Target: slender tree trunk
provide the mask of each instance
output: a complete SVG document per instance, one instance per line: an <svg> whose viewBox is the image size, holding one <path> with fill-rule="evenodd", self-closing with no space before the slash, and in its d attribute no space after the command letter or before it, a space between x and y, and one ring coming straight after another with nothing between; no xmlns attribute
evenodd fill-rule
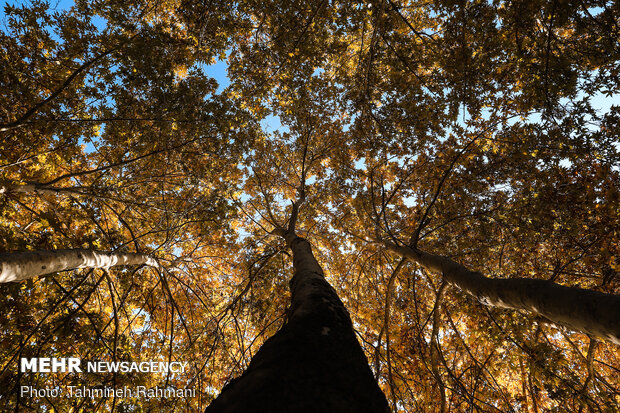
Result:
<svg viewBox="0 0 620 413"><path fill-rule="evenodd" d="M217 399L206 409L206 413L239 412L299 413L314 412L337 413L389 412L389 408L385 397L374 379L366 358L356 338L348 312L332 287L325 279L321 268L313 255L309 242L293 234L283 234L292 251L295 274L290 283L292 296L287 321L283 327L260 348L243 374L225 387Z"/></svg>
<svg viewBox="0 0 620 413"><path fill-rule="evenodd" d="M572 330L592 335L620 344L620 295L610 294L584 289L559 285L550 281L525 278L497 279L489 278L478 272L472 271L446 257L431 254L405 246L400 246L384 241L384 245L393 251L416 262L428 270L441 273L446 281L463 291L475 297L484 304L498 307L523 310L537 314L556 324L567 327Z"/></svg>
<svg viewBox="0 0 620 413"><path fill-rule="evenodd" d="M157 267L158 263L149 255L137 253L117 253L103 252L87 249L71 249L67 250L41 251L31 251L0 254L0 283L23 280L46 274L78 268L107 268L120 265L147 265Z"/></svg>
<svg viewBox="0 0 620 413"><path fill-rule="evenodd" d="M0 195L7 193L45 194L54 195L76 196L77 195L88 196L89 194L83 191L86 188L64 188L54 187L31 183L29 184L17 184L1 183L0 181Z"/></svg>

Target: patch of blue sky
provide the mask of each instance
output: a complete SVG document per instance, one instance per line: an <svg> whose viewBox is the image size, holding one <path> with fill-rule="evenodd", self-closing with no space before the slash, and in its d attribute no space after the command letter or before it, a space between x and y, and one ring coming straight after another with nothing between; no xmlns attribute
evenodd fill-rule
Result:
<svg viewBox="0 0 620 413"><path fill-rule="evenodd" d="M358 170L365 170L366 168L365 161L367 160L363 157L360 158L355 160L354 163L354 168Z"/></svg>
<svg viewBox="0 0 620 413"><path fill-rule="evenodd" d="M306 185L311 185L315 183L316 183L317 179L315 175L312 175L306 179Z"/></svg>
<svg viewBox="0 0 620 413"><path fill-rule="evenodd" d="M215 59L215 63L209 64L202 63L199 66L206 75L216 80L218 87L216 93L220 93L226 88L230 85L230 80L228 76L228 66L226 60ZM229 52L225 55L228 56Z"/></svg>
<svg viewBox="0 0 620 413"><path fill-rule="evenodd" d="M278 115L269 115L260 122L263 129L266 133L271 133L276 131L285 132L289 131L288 127L282 125L281 120Z"/></svg>
<svg viewBox="0 0 620 413"><path fill-rule="evenodd" d="M91 19L91 22L97 29L102 30L106 28L107 26L107 19L103 18L103 17L98 15L94 15Z"/></svg>
<svg viewBox="0 0 620 413"><path fill-rule="evenodd" d="M314 69L312 76L317 77L318 77L323 73L326 71L322 68L318 67Z"/></svg>
<svg viewBox="0 0 620 413"><path fill-rule="evenodd" d="M409 208L416 206L418 202L418 197L414 194L406 196L405 195L402 199L403 203L406 207L411 207Z"/></svg>
<svg viewBox="0 0 620 413"><path fill-rule="evenodd" d="M592 107L601 113L608 113L612 106L620 106L620 93L611 94L611 95L600 92L591 97L591 103Z"/></svg>

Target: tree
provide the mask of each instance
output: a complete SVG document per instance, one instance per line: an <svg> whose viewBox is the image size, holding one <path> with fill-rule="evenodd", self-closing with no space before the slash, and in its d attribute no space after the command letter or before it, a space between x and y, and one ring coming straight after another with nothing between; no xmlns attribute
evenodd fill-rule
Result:
<svg viewBox="0 0 620 413"><path fill-rule="evenodd" d="M469 270L446 257L431 254L408 247L386 243L387 247L403 256L415 261L427 269L441 274L445 280L473 296L484 304L505 308L528 311L541 316L557 324L616 343L620 342L618 313L614 310L620 307L620 296L572 287L564 287L548 281L524 278L500 279L490 279L479 273Z"/></svg>
<svg viewBox="0 0 620 413"><path fill-rule="evenodd" d="M294 275L290 282L291 300L285 323L276 334L268 339L257 352L242 376L229 383L215 401L207 408L206 412L237 412L248 411L291 412L331 411L348 412L389 412L385 397L377 385L356 337L348 312L335 291L325 279L323 271L314 256L309 241L296 235L295 226L300 205L304 200L305 171L302 171L302 184L300 197L294 204L286 228L277 224L273 232L283 238L293 254Z"/></svg>
<svg viewBox="0 0 620 413"><path fill-rule="evenodd" d="M79 268L107 268L118 265L142 265L159 266L155 260L147 255L135 253L106 253L90 250L77 249L77 250L36 251L11 254L0 254L0 282L20 281L41 275Z"/></svg>
<svg viewBox="0 0 620 413"><path fill-rule="evenodd" d="M6 27L0 34L0 248L5 258L16 252L86 250L154 257L159 265L76 269L1 285L0 389L9 409L198 411L229 408L236 394L249 394L262 363L287 370L273 354L308 334L339 350L333 366L364 383L366 395L385 411L382 390L392 411L616 411L619 351L607 334L617 325L619 196L618 107L600 107L600 95L618 95L618 2L512 2L446 1L298 2L277 0L230 2L77 2L65 10L54 10L42 2L5 7ZM14 367L18 357L65 356L70 353L86 360L128 361L152 359L190 361L191 371L183 375L21 375ZM319 333L291 315L302 298L294 287L289 301L289 250L300 281L300 256L310 257L315 276L344 321ZM88 399L21 397L16 390L22 385L194 387L199 395L183 399L128 398ZM515 301L500 285L543 286L609 300L606 314L588 321L542 308L527 290ZM230 86L218 89L207 65L225 59ZM500 303L482 284L501 294L502 306L481 306L479 300ZM303 181L303 214L296 218ZM293 381L314 376L289 374Z"/></svg>

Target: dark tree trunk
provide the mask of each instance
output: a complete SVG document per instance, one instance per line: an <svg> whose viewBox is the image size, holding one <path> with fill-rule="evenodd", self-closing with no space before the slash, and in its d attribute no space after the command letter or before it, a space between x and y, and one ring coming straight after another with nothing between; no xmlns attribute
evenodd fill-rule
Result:
<svg viewBox="0 0 620 413"><path fill-rule="evenodd" d="M356 338L348 312L329 283L325 280L322 270L313 255L309 242L293 233L284 236L293 253L295 274L290 283L292 295L287 322L274 336L268 339L253 358L247 370L238 378L227 385L207 409L205 413L235 412L270 413L338 412L342 413L389 412L389 408L385 397L374 379L366 358Z"/></svg>

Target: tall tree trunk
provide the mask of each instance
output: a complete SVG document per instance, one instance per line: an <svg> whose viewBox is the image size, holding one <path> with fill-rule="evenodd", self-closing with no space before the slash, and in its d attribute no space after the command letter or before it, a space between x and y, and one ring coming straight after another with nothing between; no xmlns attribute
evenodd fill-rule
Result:
<svg viewBox="0 0 620 413"><path fill-rule="evenodd" d="M23 193L28 194L42 194L53 195L76 196L93 196L85 191L89 188L72 188L54 187L35 183L23 184L16 184L0 182L0 195L8 193L11 194Z"/></svg>
<svg viewBox="0 0 620 413"><path fill-rule="evenodd" d="M478 272L472 271L446 257L428 253L405 246L384 242L384 245L393 251L416 262L428 270L441 273L446 281L463 291L475 297L484 304L499 307L528 311L539 315L554 323L582 333L589 334L620 344L620 295L608 294L590 290L559 285L550 281L525 278L497 279L489 278Z"/></svg>
<svg viewBox="0 0 620 413"><path fill-rule="evenodd" d="M292 251L295 273L290 283L292 296L286 323L276 334L267 340L252 359L248 368L240 377L229 383L207 409L205 413L240 412L260 413L323 412L353 413L368 412L389 412L389 408L385 397L374 379L366 358L356 338L348 312L332 287L325 279L322 271L312 252L309 242L293 233L282 234Z"/></svg>
<svg viewBox="0 0 620 413"><path fill-rule="evenodd" d="M0 254L0 283L23 280L46 274L78 268L107 268L120 265L147 265L157 267L158 262L147 254L133 253L117 253L103 252L87 249L66 249L68 250L38 251L31 251Z"/></svg>

